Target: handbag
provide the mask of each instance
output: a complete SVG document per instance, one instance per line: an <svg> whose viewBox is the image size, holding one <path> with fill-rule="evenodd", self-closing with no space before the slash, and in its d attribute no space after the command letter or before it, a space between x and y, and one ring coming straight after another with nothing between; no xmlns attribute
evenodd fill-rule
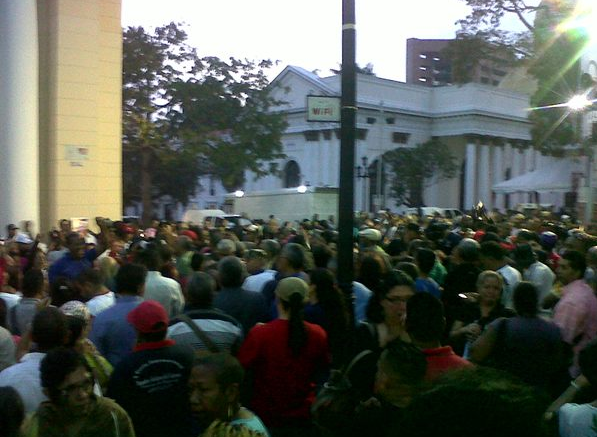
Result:
<svg viewBox="0 0 597 437"><path fill-rule="evenodd" d="M351 417L360 401L359 397L349 378L350 373L353 367L361 360L365 357L373 353L371 350L364 350L355 356L345 368L332 370L329 379L317 395L315 400L311 407L311 413L313 422L320 427L329 430L336 430L342 428L346 423L348 417Z"/></svg>

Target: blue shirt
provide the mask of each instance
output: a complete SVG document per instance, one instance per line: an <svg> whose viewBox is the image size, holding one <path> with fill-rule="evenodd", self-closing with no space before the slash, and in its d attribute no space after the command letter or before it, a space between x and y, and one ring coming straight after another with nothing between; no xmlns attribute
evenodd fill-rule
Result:
<svg viewBox="0 0 597 437"><path fill-rule="evenodd" d="M93 262L98 255L95 249L91 249L86 251L82 259L73 259L70 252L65 253L62 257L52 264L48 273L49 282L52 283L59 277L63 277L70 280L74 279L83 272L93 267Z"/></svg>
<svg viewBox="0 0 597 437"><path fill-rule="evenodd" d="M417 278L415 281L415 287L417 292L426 292L439 299L441 299L441 291L437 283L433 279L429 278Z"/></svg>
<svg viewBox="0 0 597 437"><path fill-rule="evenodd" d="M122 358L131 353L136 343L136 332L133 327L127 320L127 314L143 301L143 297L126 295L117 297L115 305L103 311L96 316L92 324L92 329L89 335L89 339L94 343L100 353L114 366L118 364Z"/></svg>

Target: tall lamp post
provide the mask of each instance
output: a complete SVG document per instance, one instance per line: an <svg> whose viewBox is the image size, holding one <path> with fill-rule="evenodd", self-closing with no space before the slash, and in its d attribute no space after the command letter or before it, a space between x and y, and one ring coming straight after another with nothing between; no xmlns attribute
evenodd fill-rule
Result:
<svg viewBox="0 0 597 437"><path fill-rule="evenodd" d="M341 131L339 201L338 226L339 230L338 243L338 262L337 279L347 301L347 306L353 320L353 294L352 290L353 270L354 182L354 164L356 128L356 51L355 47L356 37L355 0L342 0L342 59L341 82Z"/></svg>

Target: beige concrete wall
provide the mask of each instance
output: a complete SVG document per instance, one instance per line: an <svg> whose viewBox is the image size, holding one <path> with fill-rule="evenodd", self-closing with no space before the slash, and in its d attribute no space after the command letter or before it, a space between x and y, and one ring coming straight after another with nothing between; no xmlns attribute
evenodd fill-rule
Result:
<svg viewBox="0 0 597 437"><path fill-rule="evenodd" d="M40 31L40 176L42 230L55 225L60 218L106 216L116 219L122 216L121 137L122 35L120 20L121 0L38 0Z"/></svg>

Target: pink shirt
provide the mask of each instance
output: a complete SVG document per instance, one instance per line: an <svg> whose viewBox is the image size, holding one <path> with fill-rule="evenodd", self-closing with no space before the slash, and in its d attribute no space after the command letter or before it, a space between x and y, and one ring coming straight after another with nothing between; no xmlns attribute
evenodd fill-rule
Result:
<svg viewBox="0 0 597 437"><path fill-rule="evenodd" d="M580 374L580 370L578 367L578 354L591 340L597 336L597 299L591 287L583 280L579 279L568 284L562 289L562 297L554 309L554 322L560 327L562 335L562 339L567 343L573 346L574 358L574 364L569 371L574 378Z"/></svg>

